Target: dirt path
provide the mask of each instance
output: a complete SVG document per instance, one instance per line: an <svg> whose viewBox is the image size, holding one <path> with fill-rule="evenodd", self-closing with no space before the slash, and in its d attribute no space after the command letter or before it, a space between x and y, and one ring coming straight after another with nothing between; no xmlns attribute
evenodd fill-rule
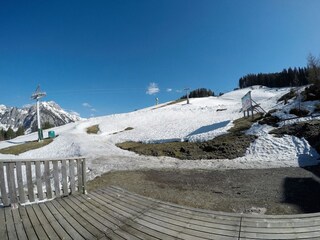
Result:
<svg viewBox="0 0 320 240"><path fill-rule="evenodd" d="M267 214L288 214L320 212L320 166L314 166L316 167L304 168L254 169L244 170L152 170L130 171L111 172L99 177L88 183L88 190L105 186L114 185L142 195L166 201L188 206L230 212L239 212Z"/></svg>

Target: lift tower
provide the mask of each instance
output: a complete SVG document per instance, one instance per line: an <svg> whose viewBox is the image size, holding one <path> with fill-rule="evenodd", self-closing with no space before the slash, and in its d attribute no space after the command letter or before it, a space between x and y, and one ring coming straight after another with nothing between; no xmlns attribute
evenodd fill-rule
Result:
<svg viewBox="0 0 320 240"><path fill-rule="evenodd" d="M38 141L42 141L43 139L43 132L41 127L40 112L40 103L39 99L46 96L46 92L41 92L40 87L40 85L37 86L36 90L31 96L32 99L36 100L37 116L38 135Z"/></svg>

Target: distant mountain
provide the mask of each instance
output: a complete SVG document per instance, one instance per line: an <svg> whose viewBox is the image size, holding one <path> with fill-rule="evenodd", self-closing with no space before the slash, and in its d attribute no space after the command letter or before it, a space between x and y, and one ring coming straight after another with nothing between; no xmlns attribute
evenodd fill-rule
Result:
<svg viewBox="0 0 320 240"><path fill-rule="evenodd" d="M37 128L37 124L36 107L37 106L33 105L26 106L22 108L12 107L7 107L4 105L0 105L0 128L6 129L10 127L16 129L20 126L24 126L26 133L34 132ZM78 121L82 119L79 115L75 113L71 113L64 110L56 103L52 101L47 102L40 102L41 122L42 124L48 122L52 125L56 126L60 126L69 123Z"/></svg>

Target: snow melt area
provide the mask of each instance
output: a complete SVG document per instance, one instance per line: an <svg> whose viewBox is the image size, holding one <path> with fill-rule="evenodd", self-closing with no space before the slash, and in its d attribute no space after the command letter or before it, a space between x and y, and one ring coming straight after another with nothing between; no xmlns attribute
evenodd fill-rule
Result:
<svg viewBox="0 0 320 240"><path fill-rule="evenodd" d="M315 150L311 148L306 140L290 136L277 138L267 133L273 128L266 125L255 124L246 133L259 136L257 140L249 147L244 157L231 160L180 160L168 157L141 156L131 152L123 150L115 146L116 143L127 141L139 141L147 143L154 143L176 141L205 141L227 132L233 125L232 121L243 116L241 109L241 98L250 90L252 97L265 110L284 108L283 103L277 103L278 99L291 90L288 88L274 89L258 86L254 87L232 91L219 97L213 97L190 99L190 104L186 104L186 101L172 104L163 104L128 113L112 115L84 120L51 129L60 135L52 143L42 148L26 152L17 156L0 155L0 158L19 158L23 159L32 158L59 158L79 156L85 156L87 160L89 179L108 171L119 170L130 170L146 168L216 169L245 168L263 168L301 166L317 164L318 154ZM2 148L37 139L37 135L35 133L19 137L13 140L0 142L0 148ZM100 129L99 134L86 134L86 128L92 126L98 124ZM129 127L134 129L124 130Z"/></svg>

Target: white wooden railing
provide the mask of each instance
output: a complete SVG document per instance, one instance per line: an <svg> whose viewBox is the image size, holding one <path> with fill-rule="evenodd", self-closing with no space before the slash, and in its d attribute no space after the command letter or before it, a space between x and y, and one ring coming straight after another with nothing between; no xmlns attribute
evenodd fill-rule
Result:
<svg viewBox="0 0 320 240"><path fill-rule="evenodd" d="M18 206L18 204L31 203L76 193L76 192L85 193L86 189L86 163L85 158L68 158L66 159L38 159L20 160L16 159L12 160L0 160L0 200L1 198L0 205L5 206Z"/></svg>

